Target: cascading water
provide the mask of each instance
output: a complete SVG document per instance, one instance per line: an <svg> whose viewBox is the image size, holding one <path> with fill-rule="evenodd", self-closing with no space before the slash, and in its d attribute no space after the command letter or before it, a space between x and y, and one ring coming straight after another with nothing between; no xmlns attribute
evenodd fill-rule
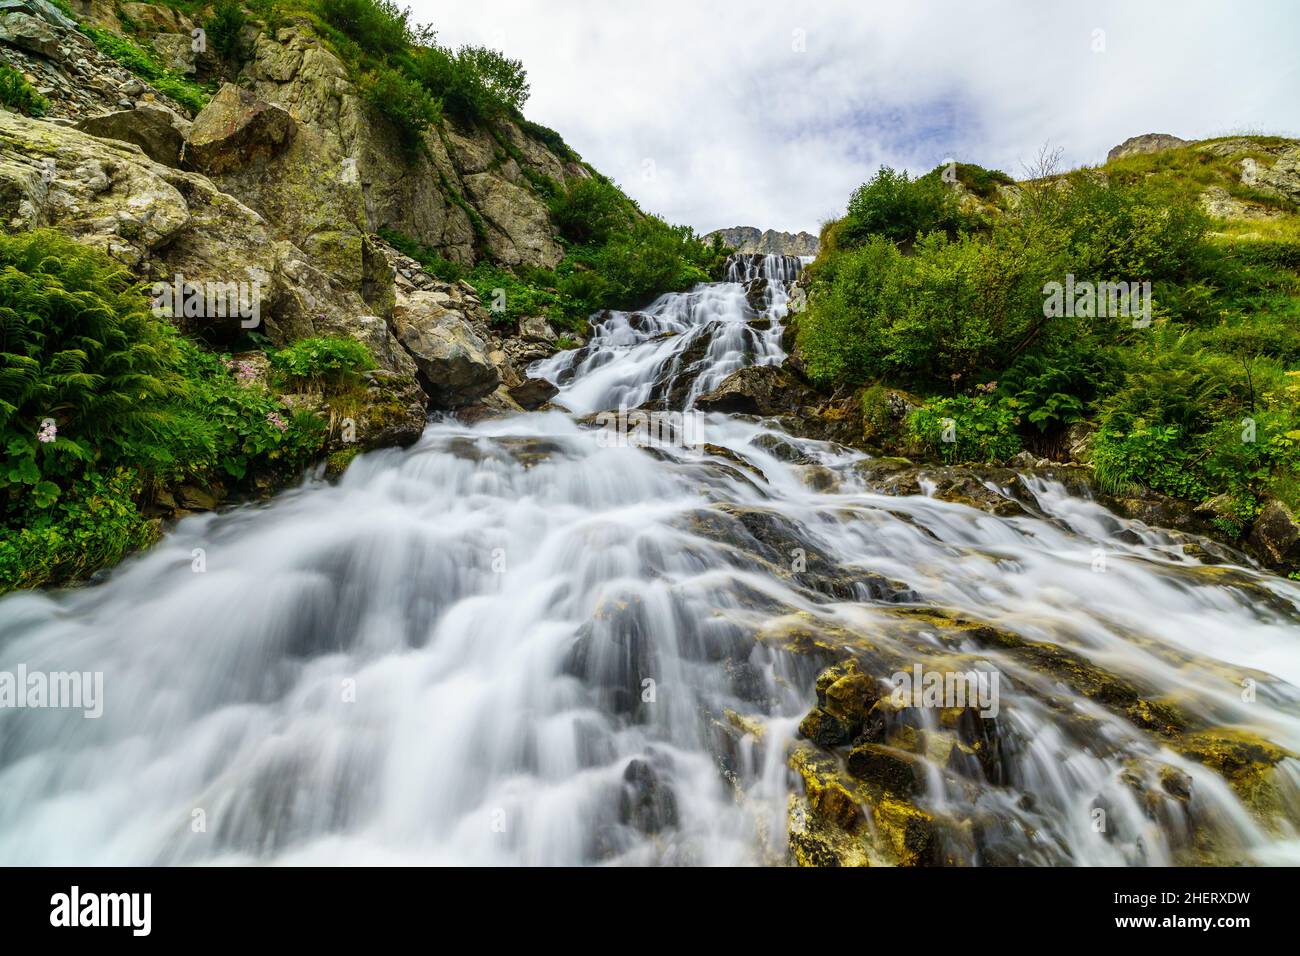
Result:
<svg viewBox="0 0 1300 956"><path fill-rule="evenodd" d="M468 425L433 422L415 448L362 455L335 485L314 479L268 503L184 519L155 547L93 586L57 593L19 593L0 602L0 670L103 672L103 716L53 709L0 709L0 864L306 863L677 864L784 863L803 788L786 764L825 662L789 634L852 634L861 654L900 667L978 659L1002 674L996 764L954 771L950 754L922 748L926 776L915 805L953 824L945 858L961 863L1159 864L1186 860L1191 829L1206 863L1300 861L1300 764L1286 755L1275 761L1268 805L1249 809L1230 785L1235 765L1192 760L1089 668L1091 663L1176 707L1189 727L1232 727L1274 747L1300 750L1300 586L1245 567L1199 565L1168 534L1120 519L1047 479L1026 479L1023 512L1003 518L922 495L895 498L871 492L866 455L786 435L767 422L708 414L701 446L632 447L555 410ZM741 364L780 362L780 326L796 263L737 261L728 281L660 298L643 312L601 315L590 344L533 368L564 386L556 401L580 416L626 404L683 408ZM934 609L984 625L953 641ZM925 716L926 739L942 739L939 717ZM807 566L791 571L789 550L802 550Z"/></svg>

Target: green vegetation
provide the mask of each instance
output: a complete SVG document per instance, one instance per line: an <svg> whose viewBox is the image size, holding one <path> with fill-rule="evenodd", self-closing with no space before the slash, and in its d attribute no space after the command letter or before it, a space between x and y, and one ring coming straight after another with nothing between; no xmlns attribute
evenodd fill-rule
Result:
<svg viewBox="0 0 1300 956"><path fill-rule="evenodd" d="M93 41L100 52L115 60L131 72L150 83L160 92L194 112L200 111L207 103L211 93L198 84L165 68L152 52L126 37L83 23L79 28Z"/></svg>
<svg viewBox="0 0 1300 956"><path fill-rule="evenodd" d="M1242 180L1243 168L1273 163L1265 139L1240 138L1121 159L1098 171L1052 172L1007 191L1005 175L958 164L959 192L943 181L941 169L915 179L886 168L853 194L846 216L823 229L823 251L809 272L810 309L798 319L798 347L811 378L825 386L863 386L865 410L877 408L882 386L911 388L931 397L907 422L907 438L947 461L1003 461L1023 444L1040 453L1061 449L1065 430L1082 421L1095 426L1091 455L1100 483L1114 491L1141 486L1200 502L1213 498L1221 530L1239 536L1270 495L1294 507L1300 500L1300 223L1294 204ZM1202 210L1201 195L1214 187L1256 214L1215 221ZM1136 283L1128 314L1114 308L1116 299L1079 297L1091 283ZM1070 308L1053 308L1051 282L1076 289ZM1143 314L1141 283L1149 283L1149 313Z"/></svg>
<svg viewBox="0 0 1300 956"><path fill-rule="evenodd" d="M0 105L12 111L38 118L43 116L48 108L48 101L37 92L20 72L7 64L0 63Z"/></svg>
<svg viewBox="0 0 1300 956"><path fill-rule="evenodd" d="M139 507L151 490L175 483L239 484L253 469L289 473L304 465L324 444L324 424L313 415L288 413L246 367L206 352L150 312L148 300L126 272L103 254L49 230L0 237L0 442L5 450L0 488L0 591L72 579L113 562L154 535Z"/></svg>
<svg viewBox="0 0 1300 956"><path fill-rule="evenodd" d="M238 62L243 60L246 54L243 43L242 32L248 22L248 18L238 0L220 0L213 9L213 14L202 24L205 34L213 49L220 57L231 62Z"/></svg>
<svg viewBox="0 0 1300 956"><path fill-rule="evenodd" d="M361 374L377 367L364 343L351 339L335 337L315 337L297 341L281 350L268 354L270 365L284 384L295 389L307 388L322 391L338 391L355 386L360 382Z"/></svg>

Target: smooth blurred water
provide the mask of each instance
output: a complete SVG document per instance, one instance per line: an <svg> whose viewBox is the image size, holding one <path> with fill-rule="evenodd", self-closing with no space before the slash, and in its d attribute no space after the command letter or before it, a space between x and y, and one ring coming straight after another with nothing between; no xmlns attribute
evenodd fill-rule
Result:
<svg viewBox="0 0 1300 956"><path fill-rule="evenodd" d="M414 448L361 455L335 485L313 479L267 503L184 519L155 547L93 586L0 600L0 669L103 671L106 704L100 720L63 710L0 710L0 864L138 864L211 862L535 864L784 864L788 797L799 788L785 764L819 666L761 636L789 619L866 634L882 653L924 662L952 656L925 624L899 618L898 603L940 607L1063 648L1176 699L1186 713L1300 749L1300 587L1250 568L1202 568L1171 535L1116 517L1048 480L1028 479L1030 514L1005 519L932 498L873 495L858 475L861 453L781 435L766 423L708 414L702 447L610 447L599 432L556 410L479 423L433 422ZM1278 767L1280 802L1266 826L1250 814L1218 775L1162 746L1158 738L996 649L970 649L1004 673L999 721L1007 779L957 787L935 764L922 805L953 818L993 818L1025 863L1168 864L1190 825L1211 831L1223 857L1273 864L1300 861L1300 774L1293 759ZM607 316L585 355L548 359L534 372L568 379L557 401L578 414L640 402L674 373L672 359L695 339L704 369L687 386L692 399L745 362L778 362L787 277L777 276L771 329L756 331L739 281L658 299L640 329L624 313ZM739 514L767 516L806 551L813 571L897 580L911 592L902 598L818 591L742 538L712 533L709 521ZM1124 778L1138 760L1175 766L1191 777L1193 796L1181 818L1149 814ZM1111 837L1099 841L1090 827L1098 804L1111 814ZM1256 701L1242 701L1240 680L1258 683Z"/></svg>

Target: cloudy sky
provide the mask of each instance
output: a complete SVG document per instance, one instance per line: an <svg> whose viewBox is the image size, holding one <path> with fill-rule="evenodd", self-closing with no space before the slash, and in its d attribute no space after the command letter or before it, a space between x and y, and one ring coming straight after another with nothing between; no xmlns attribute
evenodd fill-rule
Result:
<svg viewBox="0 0 1300 956"><path fill-rule="evenodd" d="M524 61L532 85L528 118L556 129L594 166L617 181L648 210L704 231L734 225L809 231L842 212L849 193L882 163L922 173L950 157L1019 174L1045 142L1062 148L1068 167L1099 162L1111 146L1138 132L1168 132L1188 139L1248 130L1300 135L1300 4L1297 0L1100 2L963 0L818 0L811 2L680 0L401 0L412 5L415 20L434 24L441 44L486 43Z"/></svg>

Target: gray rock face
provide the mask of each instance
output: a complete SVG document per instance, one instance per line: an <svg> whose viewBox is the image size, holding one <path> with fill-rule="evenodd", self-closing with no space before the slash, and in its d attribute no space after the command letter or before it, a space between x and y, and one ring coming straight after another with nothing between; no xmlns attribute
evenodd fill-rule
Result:
<svg viewBox="0 0 1300 956"><path fill-rule="evenodd" d="M455 408L470 404L493 392L500 383L500 375L488 357L488 346L474 330L463 313L449 309L439 301L437 293L418 291L399 296L392 314L392 328L398 340L414 361L419 373L420 382L434 407Z"/></svg>
<svg viewBox="0 0 1300 956"><path fill-rule="evenodd" d="M1111 149L1106 156L1108 162L1128 156L1149 153L1153 153L1172 148L1188 145L1189 142L1173 135L1161 133L1150 133L1131 137Z"/></svg>
<svg viewBox="0 0 1300 956"><path fill-rule="evenodd" d="M105 114L81 121L75 127L96 137L131 143L139 146L148 157L159 163L172 167L178 167L184 139L178 125L164 108L147 106Z"/></svg>
<svg viewBox="0 0 1300 956"><path fill-rule="evenodd" d="M819 248L819 241L817 237L807 232L792 233L773 230L760 231L757 227L741 226L716 231L704 237L709 240L715 235L721 235L725 244L741 253L805 256L816 256Z"/></svg>

